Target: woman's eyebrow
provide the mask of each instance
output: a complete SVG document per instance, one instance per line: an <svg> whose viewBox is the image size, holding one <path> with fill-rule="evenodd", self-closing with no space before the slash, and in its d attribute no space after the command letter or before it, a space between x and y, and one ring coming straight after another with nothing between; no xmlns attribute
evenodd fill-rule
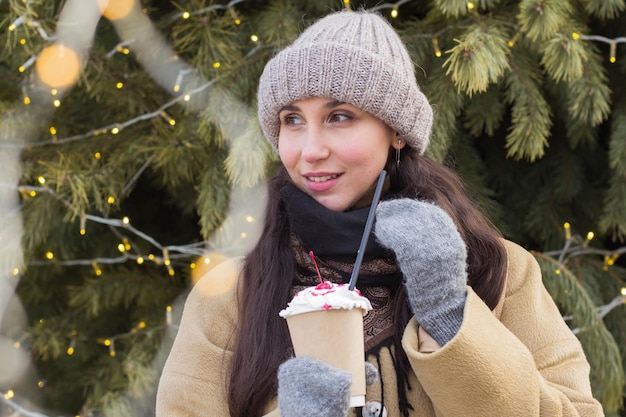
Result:
<svg viewBox="0 0 626 417"><path fill-rule="evenodd" d="M339 106L343 104L345 104L346 103L341 101L335 100L334 101L330 101L324 105L324 107L329 108L333 108Z"/></svg>
<svg viewBox="0 0 626 417"><path fill-rule="evenodd" d="M299 107L291 105L285 105L279 109L279 113L283 111L299 111L300 109Z"/></svg>

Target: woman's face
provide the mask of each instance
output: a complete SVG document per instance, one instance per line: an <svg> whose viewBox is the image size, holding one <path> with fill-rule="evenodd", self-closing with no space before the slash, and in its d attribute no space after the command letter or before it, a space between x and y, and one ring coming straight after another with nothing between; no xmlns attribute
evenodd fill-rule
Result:
<svg viewBox="0 0 626 417"><path fill-rule="evenodd" d="M281 124L280 129L278 147L280 158L296 186L327 208L336 211L343 211L368 205L372 200L377 179L386 162L391 146L402 147L404 143L391 128L374 116L352 105L327 98L314 97L297 101L281 109L279 115Z"/></svg>

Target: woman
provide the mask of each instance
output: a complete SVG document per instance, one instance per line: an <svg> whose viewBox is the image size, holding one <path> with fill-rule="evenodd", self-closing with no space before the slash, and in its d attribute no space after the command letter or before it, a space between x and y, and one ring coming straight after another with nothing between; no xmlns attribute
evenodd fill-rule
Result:
<svg viewBox="0 0 626 417"><path fill-rule="evenodd" d="M343 11L328 15L304 31L298 39L268 63L260 80L258 96L259 119L266 137L279 153L281 165L270 182L264 230L258 244L245 259L220 264L198 283L187 300L180 329L161 378L157 400L157 416L357 416L543 416L603 416L601 405L591 396L588 365L580 344L564 322L541 281L540 269L532 256L517 245L504 240L472 204L455 174L422 155L428 144L432 121L432 109L416 83L413 66L406 49L391 26L375 13ZM374 227L360 270L358 287L374 306L364 319L365 360L377 371L377 379L369 381L364 408L349 408L350 375L313 359L294 358L287 327L278 314L298 290L316 283L318 277L308 252L312 251L324 277L334 282L347 282L350 276L379 174L384 169L388 172Z"/></svg>

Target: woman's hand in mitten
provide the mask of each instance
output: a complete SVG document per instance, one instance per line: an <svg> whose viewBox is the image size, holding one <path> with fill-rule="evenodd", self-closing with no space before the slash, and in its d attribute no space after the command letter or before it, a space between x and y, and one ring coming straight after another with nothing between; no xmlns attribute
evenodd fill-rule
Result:
<svg viewBox="0 0 626 417"><path fill-rule="evenodd" d="M466 247L454 223L447 213L434 204L412 199L406 198L380 202L377 207L374 232L379 244L393 251L404 276L404 281L410 305L418 323L442 346L454 337L461 325L467 292L466 287L467 280Z"/></svg>
<svg viewBox="0 0 626 417"><path fill-rule="evenodd" d="M298 357L287 360L278 369L278 400L281 417L344 417L348 414L352 378L350 372L338 369L318 360L305 357Z"/></svg>

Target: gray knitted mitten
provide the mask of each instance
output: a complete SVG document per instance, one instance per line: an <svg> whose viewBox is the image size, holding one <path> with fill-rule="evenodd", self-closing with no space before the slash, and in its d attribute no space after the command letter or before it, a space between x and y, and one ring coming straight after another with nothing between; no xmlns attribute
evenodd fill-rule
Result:
<svg viewBox="0 0 626 417"><path fill-rule="evenodd" d="M411 308L419 324L442 346L451 340L457 333L463 320L463 312L467 293L466 286L467 280L466 247L453 221L444 211L434 204L412 199L406 198L380 202L377 208L374 229L375 237L381 245L394 251L398 263L404 275L404 282Z"/></svg>
<svg viewBox="0 0 626 417"><path fill-rule="evenodd" d="M281 417L345 417L348 413L352 378L350 372L340 370L318 360L305 357L290 358L280 366L278 372L278 401Z"/></svg>

